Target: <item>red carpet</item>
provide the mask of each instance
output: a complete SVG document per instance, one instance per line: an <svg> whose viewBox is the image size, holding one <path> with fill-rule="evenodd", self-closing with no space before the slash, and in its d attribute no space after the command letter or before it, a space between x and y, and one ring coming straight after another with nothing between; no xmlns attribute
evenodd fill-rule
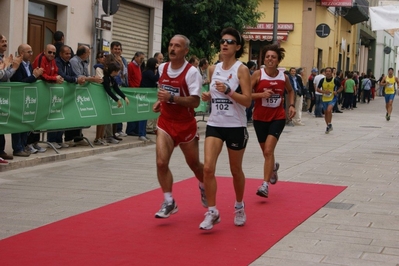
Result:
<svg viewBox="0 0 399 266"><path fill-rule="evenodd" d="M255 195L257 186L262 182L258 179L247 179L245 196L247 223L242 227L234 227L233 220L234 191L231 178L218 178L218 208L221 214L221 223L216 225L209 231L198 230L199 223L203 220L206 209L201 206L197 181L193 178L176 183L174 187L174 197L179 207L179 211L167 219L154 219L154 213L159 209L163 196L159 189L151 191L35 229L0 241L0 265L170 265L248 265L256 259L301 223L345 189L345 187L337 186L287 182L280 182L271 187L269 199L264 199Z"/></svg>

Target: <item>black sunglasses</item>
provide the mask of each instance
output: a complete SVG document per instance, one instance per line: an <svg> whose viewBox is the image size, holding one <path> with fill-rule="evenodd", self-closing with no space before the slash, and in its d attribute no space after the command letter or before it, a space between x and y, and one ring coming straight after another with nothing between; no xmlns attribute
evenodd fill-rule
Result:
<svg viewBox="0 0 399 266"><path fill-rule="evenodd" d="M54 54L55 56L56 52L50 51L47 52L49 55Z"/></svg>
<svg viewBox="0 0 399 266"><path fill-rule="evenodd" d="M237 41L232 39L221 39L220 42L220 44L224 44L226 41L228 45L235 44L237 44Z"/></svg>

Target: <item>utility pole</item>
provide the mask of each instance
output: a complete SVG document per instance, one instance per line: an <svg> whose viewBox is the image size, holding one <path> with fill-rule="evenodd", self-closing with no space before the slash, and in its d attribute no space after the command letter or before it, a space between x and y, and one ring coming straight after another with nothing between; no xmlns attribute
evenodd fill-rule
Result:
<svg viewBox="0 0 399 266"><path fill-rule="evenodd" d="M279 0L274 0L274 10L273 27L273 44L277 44L278 42L277 38L278 22L278 16Z"/></svg>

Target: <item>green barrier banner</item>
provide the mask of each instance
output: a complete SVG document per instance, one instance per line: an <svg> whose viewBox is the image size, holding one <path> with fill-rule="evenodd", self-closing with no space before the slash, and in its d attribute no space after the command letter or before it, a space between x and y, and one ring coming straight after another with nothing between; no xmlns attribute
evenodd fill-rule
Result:
<svg viewBox="0 0 399 266"><path fill-rule="evenodd" d="M200 103L200 104L196 109L195 107L195 112L207 112L208 108L208 104L210 103L206 102L205 102L201 100ZM203 85L201 89L201 93L206 92L210 91L209 90L209 84L205 85Z"/></svg>
<svg viewBox="0 0 399 266"><path fill-rule="evenodd" d="M42 81L38 81L32 84L15 82L9 83L0 83L0 134L16 133L37 130L47 130L62 129L123 122L156 119L159 114L152 111L152 106L157 99L157 88L122 88L122 90L129 99L130 103L128 106L122 99L123 106L119 109L116 102L108 96L101 84L88 83L81 85L68 83L58 84L47 83Z"/></svg>

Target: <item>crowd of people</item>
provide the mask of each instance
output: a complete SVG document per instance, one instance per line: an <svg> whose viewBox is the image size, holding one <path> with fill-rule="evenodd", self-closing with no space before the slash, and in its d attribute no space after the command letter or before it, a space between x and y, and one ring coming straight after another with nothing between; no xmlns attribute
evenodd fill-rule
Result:
<svg viewBox="0 0 399 266"><path fill-rule="evenodd" d="M303 110L317 117L324 117L326 125L326 135L332 131L332 113L342 110L353 110L358 102L367 103L377 95L384 93L386 102L386 121L390 120L393 100L399 80L393 74L393 69L377 81L371 73L359 76L354 72L343 73L330 67L320 70L313 68L309 77L305 79L303 69L290 68L288 72L278 66L285 57L285 49L276 44L265 46L262 67L257 69L255 62L242 63L239 59L243 55L245 42L239 32L233 28L226 28L221 32L219 60L211 67L207 59L199 59L194 56L187 60L191 41L184 35L175 35L170 39L168 49L168 62L163 62L163 54L157 53L144 64L145 53L137 52L129 64L122 55L122 44L116 41L111 43L111 53L107 55L101 51L96 54L95 76L89 76L87 59L91 56L89 47L83 45L78 48L75 55L70 47L64 44L48 44L43 52L30 64L32 53L30 45L23 44L18 48L19 56L2 58L0 66L0 81L34 82L38 79L59 83L66 82L82 84L88 81L102 83L106 92L118 105L129 104L129 100L119 87L158 87L157 100L151 109L160 114L156 122L156 166L157 178L163 193L161 208L155 213L155 218L168 218L179 211L177 202L173 195L173 176L169 163L175 147L179 146L189 167L197 179L201 205L207 209L204 220L198 225L201 230L209 230L221 221L221 211L217 207L217 188L216 165L225 142L227 150L235 197L234 210L235 214L233 223L237 226L243 226L247 220L244 201L245 175L242 167L244 154L249 138L247 125L252 122L263 157L263 180L255 192L259 197L269 198L270 185L276 184L280 165L275 158L275 148L286 125L304 126L301 115ZM94 145L107 145L121 141L123 136L130 135L138 136L140 140L146 141L146 121L127 122L126 133L122 132L122 124L98 125ZM13 151L16 156L45 151L38 143L37 135L26 133L12 134ZM48 133L48 139L57 149L84 144L81 128ZM210 104L210 112L206 128L204 146L204 162L200 162L199 135L194 109L199 106L201 100ZM13 157L4 152L4 136L0 136L0 155L2 162ZM4 54L8 44L5 37L0 34L0 55ZM209 85L209 91L202 91L203 85ZM386 89L375 89L377 85Z"/></svg>
<svg viewBox="0 0 399 266"><path fill-rule="evenodd" d="M307 80L302 74L303 72L301 68L297 69L293 68L286 72L290 79L291 85L295 92L296 98L295 107L297 111L307 111L307 113L317 118L324 118L326 123L326 128L325 133L327 134L333 130L332 123L332 113L343 113L344 110L354 110L359 102L368 104L377 97L385 97L386 107L386 113L385 118L389 122L392 110L392 105L396 91L397 84L399 85L398 78L393 75L393 68L389 68L387 76L383 74L378 80L374 77L372 72L359 74L357 71L346 71L345 73L332 67L327 67L320 70L313 68ZM293 126L304 126L300 115L296 116L291 120L287 117L286 125Z"/></svg>
<svg viewBox="0 0 399 266"><path fill-rule="evenodd" d="M81 85L87 82L102 84L107 94L117 103L119 108L123 105L122 100L129 105L129 100L120 88L125 87L135 87L156 88L159 77L158 70L159 64L163 62L163 53L156 53L153 58L149 58L145 67L143 63L145 54L141 52L136 53L130 63L122 56L122 43L115 41L111 43L109 55L100 50L96 56L96 62L93 67L95 74L90 75L89 62L91 51L90 47L83 45L78 47L75 54L71 47L64 43L64 34L58 30L54 34L54 43L46 45L43 51L35 59L30 44L21 44L16 55L5 56L8 47L7 38L0 33L0 82L19 82L32 83L38 80L59 84L64 82L73 83ZM16 156L27 157L32 154L46 152L46 148L39 145L40 135L33 132L11 133L12 154L6 154L5 149L5 136L0 134L0 165L5 165ZM102 145L117 144L127 135L137 136L142 141L150 141L146 136L146 127L147 121L129 122L128 120L125 134L122 130L122 123L106 125L98 125L96 129L96 136L93 141L94 145ZM86 146L90 144L83 137L82 128L62 129L47 132L47 140L48 146L54 149L59 149L73 147L80 145Z"/></svg>

